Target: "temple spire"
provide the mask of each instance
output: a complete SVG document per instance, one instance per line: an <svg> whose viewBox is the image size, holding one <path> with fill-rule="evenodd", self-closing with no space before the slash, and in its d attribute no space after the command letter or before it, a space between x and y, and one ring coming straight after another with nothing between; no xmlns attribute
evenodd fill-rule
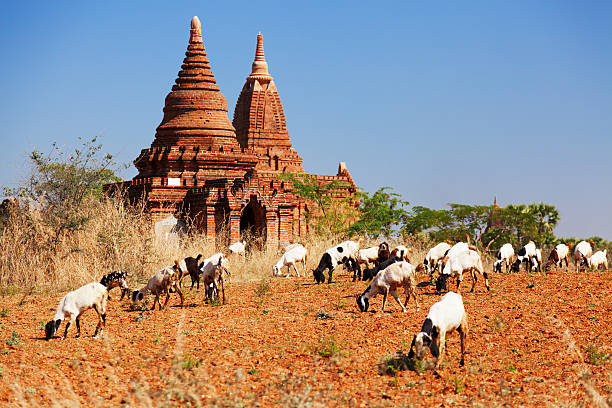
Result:
<svg viewBox="0 0 612 408"><path fill-rule="evenodd" d="M258 33L257 38L257 43L254 61L252 65L252 71L249 78L252 78L262 80L272 80L272 78L269 74L268 65L265 59L263 44L263 37L261 33Z"/></svg>
<svg viewBox="0 0 612 408"><path fill-rule="evenodd" d="M191 25L190 38L189 43L192 44L196 43L198 44L202 43L201 24L201 23L198 17L194 16L191 21Z"/></svg>

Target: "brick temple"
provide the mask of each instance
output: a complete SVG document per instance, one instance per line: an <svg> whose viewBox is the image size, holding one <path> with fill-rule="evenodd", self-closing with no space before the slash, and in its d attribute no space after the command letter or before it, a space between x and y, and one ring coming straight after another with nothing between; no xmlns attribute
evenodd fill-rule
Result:
<svg viewBox="0 0 612 408"><path fill-rule="evenodd" d="M171 92L166 97L163 117L150 148L143 149L134 163L139 172L132 180L111 187L124 187L130 199L145 198L153 223L172 215L179 219L191 219L196 228L221 244L238 241L245 232L252 234L263 244L284 245L309 233L304 220L309 205L293 195L290 183L277 179L278 173L304 173L302 159L292 147L281 100L264 55L262 34L258 34L254 63L236 103L233 122L229 121L227 103L216 82L202 39L200 20L195 16L191 22L190 38L183 64ZM339 180L347 186L345 196L356 191L355 184L342 161L335 176L314 176L321 182Z"/></svg>

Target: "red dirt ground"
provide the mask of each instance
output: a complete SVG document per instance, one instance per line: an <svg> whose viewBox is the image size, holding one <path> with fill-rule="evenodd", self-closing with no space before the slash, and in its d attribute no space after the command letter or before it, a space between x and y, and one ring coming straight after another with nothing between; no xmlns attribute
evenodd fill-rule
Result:
<svg viewBox="0 0 612 408"><path fill-rule="evenodd" d="M185 290L187 308L175 307L178 299L172 296L166 311L129 311L127 302L119 302L118 292L113 291L104 338L91 339L97 317L89 310L82 320L83 337L75 339L75 327L71 327L68 340L43 340L43 324L51 319L62 294L0 297L0 405L5 406L186 406L404 406L499 405L516 406L604 406L611 402L612 302L609 287L610 274L553 272L546 274L494 274L491 280L492 292L486 293L480 281L474 293L463 293L470 324L465 367L459 367L459 339L456 333L448 335L446 360L438 372L399 370L395 375L381 374L378 363L385 357L400 351L407 354L413 336L420 328L430 306L439 299L430 286L418 287L421 310L415 313L413 301L405 314L391 298L385 313L360 313L354 300L367 284L350 282L349 276L340 274L332 284L314 285L311 278L271 280L268 291L261 283L230 283L226 286L229 304L219 306L203 305L203 292ZM383 298L379 296L371 301L372 310L379 310ZM57 333L63 334L64 322Z"/></svg>

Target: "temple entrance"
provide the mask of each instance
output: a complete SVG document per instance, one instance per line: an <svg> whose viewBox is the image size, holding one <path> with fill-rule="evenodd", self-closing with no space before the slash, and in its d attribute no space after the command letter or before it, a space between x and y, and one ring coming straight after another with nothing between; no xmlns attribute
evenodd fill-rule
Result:
<svg viewBox="0 0 612 408"><path fill-rule="evenodd" d="M265 211L257 199L256 195L251 195L249 203L247 205L242 211L240 219L240 232L241 240L245 240L248 246L255 245L258 249L262 249L266 240L266 224Z"/></svg>

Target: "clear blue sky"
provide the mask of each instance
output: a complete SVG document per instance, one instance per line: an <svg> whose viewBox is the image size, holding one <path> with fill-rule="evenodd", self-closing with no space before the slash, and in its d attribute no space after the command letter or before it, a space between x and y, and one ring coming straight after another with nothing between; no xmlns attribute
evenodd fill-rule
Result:
<svg viewBox="0 0 612 408"><path fill-rule="evenodd" d="M257 32L263 32L266 56L283 102L291 138L308 171L334 175L339 161L344 160L359 186L371 192L382 186L392 186L413 204L442 209L447 202L489 204L496 194L501 205L542 201L556 205L563 216L556 235L612 237L612 1L524 1L418 2L285 2L178 2L156 1L86 2L6 2L0 17L0 89L1 185L14 185L26 175L25 154L35 148L45 151L54 140L67 148L75 147L77 136L88 138L101 133L106 150L117 155L119 161L130 163L151 141L162 117L163 102L180 68L188 40L190 18L198 14L203 24L204 42L221 90L228 100L230 115L252 62ZM136 174L133 166L121 175L126 179Z"/></svg>

